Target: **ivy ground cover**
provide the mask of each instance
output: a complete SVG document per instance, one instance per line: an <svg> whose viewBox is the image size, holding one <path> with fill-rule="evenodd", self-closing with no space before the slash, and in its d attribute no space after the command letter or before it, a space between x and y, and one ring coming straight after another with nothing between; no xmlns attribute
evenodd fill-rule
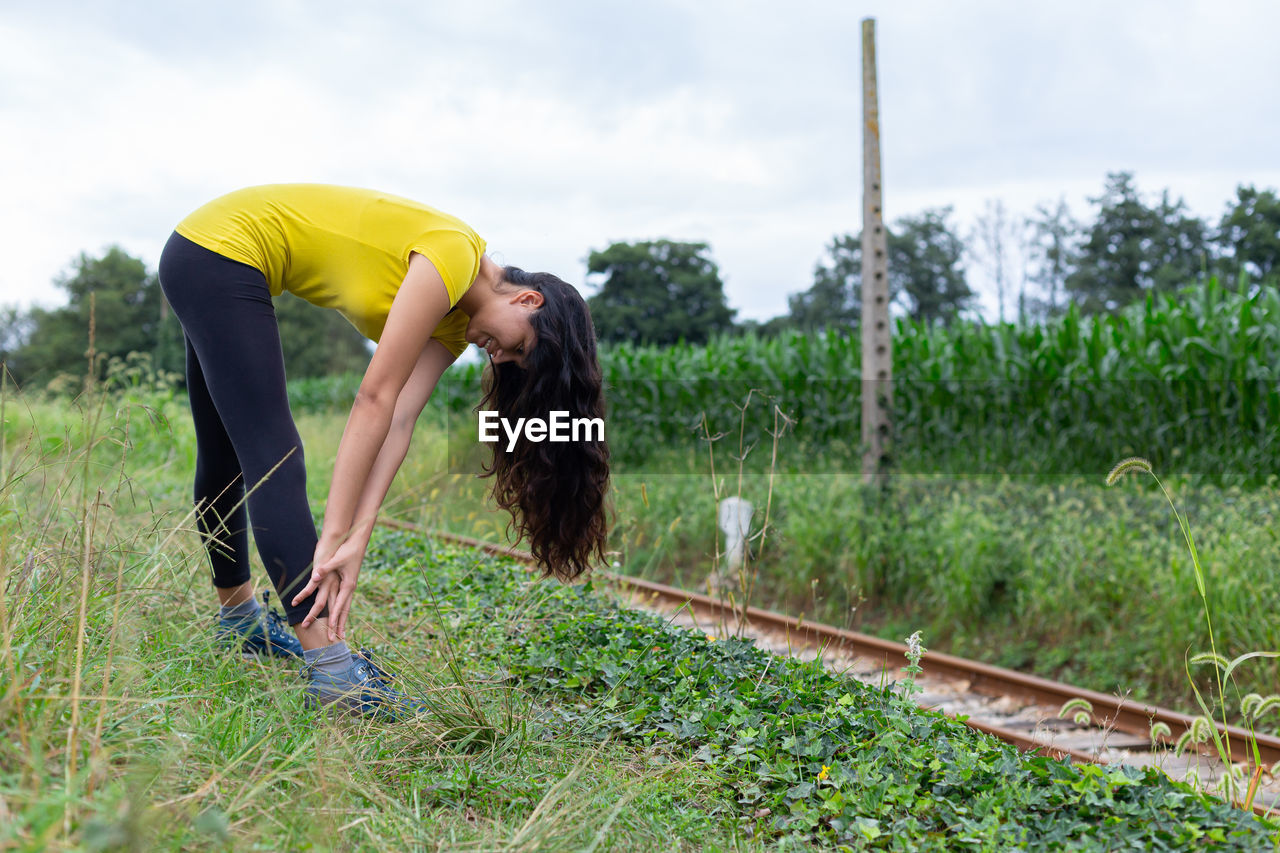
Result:
<svg viewBox="0 0 1280 853"><path fill-rule="evenodd" d="M867 686L829 673L816 664L777 658L738 638L721 639L669 626L658 617L622 608L589 584L570 587L535 582L516 564L455 550L409 534L382 535L371 560L391 575L403 575L403 591L421 603L470 656L474 667L531 697L548 738L559 732L660 749L703 762L707 774L729 787L744 837L778 846L913 850L1095 849L1099 850L1274 849L1280 842L1280 826L1196 792L1151 768L1076 766L1044 757L1033 757L938 714L922 710L889 689Z"/></svg>

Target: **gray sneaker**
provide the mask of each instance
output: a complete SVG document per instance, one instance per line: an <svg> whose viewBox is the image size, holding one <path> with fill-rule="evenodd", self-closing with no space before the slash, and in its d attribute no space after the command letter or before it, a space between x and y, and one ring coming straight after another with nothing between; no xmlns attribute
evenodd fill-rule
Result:
<svg viewBox="0 0 1280 853"><path fill-rule="evenodd" d="M305 704L308 708L327 706L356 713L394 721L425 713L429 707L425 701L404 695L388 686L392 677L373 662L371 650L363 649L351 654L351 667L341 676L334 676L310 666L303 667L302 674L307 680Z"/></svg>
<svg viewBox="0 0 1280 853"><path fill-rule="evenodd" d="M245 619L234 619L220 618L214 633L218 641L231 646L238 646L245 657L271 656L303 658L303 650L299 641L282 616L268 606L270 591L263 591L263 605L258 616Z"/></svg>

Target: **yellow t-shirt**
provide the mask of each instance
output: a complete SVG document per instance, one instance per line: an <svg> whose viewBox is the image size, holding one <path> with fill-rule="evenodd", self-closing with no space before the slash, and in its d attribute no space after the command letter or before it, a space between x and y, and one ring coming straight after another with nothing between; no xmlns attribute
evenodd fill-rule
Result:
<svg viewBox="0 0 1280 853"><path fill-rule="evenodd" d="M175 228L179 234L206 248L264 272L272 296L286 290L314 304L338 310L365 336L376 342L381 336L393 299L406 274L411 253L418 252L430 260L443 280L453 307L475 280L486 244L470 227L456 218L428 206L399 197L370 190L313 184L282 184L245 188L215 199L189 215ZM469 317L460 310L452 310L432 333L457 357L467 347L464 335Z"/></svg>

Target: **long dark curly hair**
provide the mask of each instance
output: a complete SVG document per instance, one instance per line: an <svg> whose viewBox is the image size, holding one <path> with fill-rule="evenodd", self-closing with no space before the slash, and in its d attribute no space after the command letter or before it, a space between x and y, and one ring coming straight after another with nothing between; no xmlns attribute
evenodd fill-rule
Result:
<svg viewBox="0 0 1280 853"><path fill-rule="evenodd" d="M510 512L519 536L526 539L542 573L570 582L591 566L593 560L604 561L607 534L609 467L609 449L602 433L597 440L531 442L521 437L509 453L503 441L493 443L493 464L484 466L483 476L495 478L491 493L497 505ZM529 316L537 339L522 368L514 362L492 364L485 370L484 395L478 409L495 411L512 423L517 418L541 418L549 422L552 412L566 411L569 418L605 418L605 402L594 327L586 303L575 288L550 273L532 273L510 266L504 268L503 283L540 292L544 303Z"/></svg>

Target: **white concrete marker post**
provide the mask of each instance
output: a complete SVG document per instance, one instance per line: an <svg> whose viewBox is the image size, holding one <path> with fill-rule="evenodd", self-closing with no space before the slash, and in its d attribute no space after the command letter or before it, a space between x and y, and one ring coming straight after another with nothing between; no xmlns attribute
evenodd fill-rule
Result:
<svg viewBox="0 0 1280 853"><path fill-rule="evenodd" d="M885 486L891 453L892 365L892 342L889 306L887 235L883 225L880 138L874 30L874 18L862 20L863 50L863 131L864 147L863 222L861 247L862 355L861 367L863 483Z"/></svg>
<svg viewBox="0 0 1280 853"><path fill-rule="evenodd" d="M726 536L726 563L720 574L726 577L730 572L740 570L745 565L746 542L754 509L751 503L737 497L728 497L721 501L718 510L720 528Z"/></svg>

